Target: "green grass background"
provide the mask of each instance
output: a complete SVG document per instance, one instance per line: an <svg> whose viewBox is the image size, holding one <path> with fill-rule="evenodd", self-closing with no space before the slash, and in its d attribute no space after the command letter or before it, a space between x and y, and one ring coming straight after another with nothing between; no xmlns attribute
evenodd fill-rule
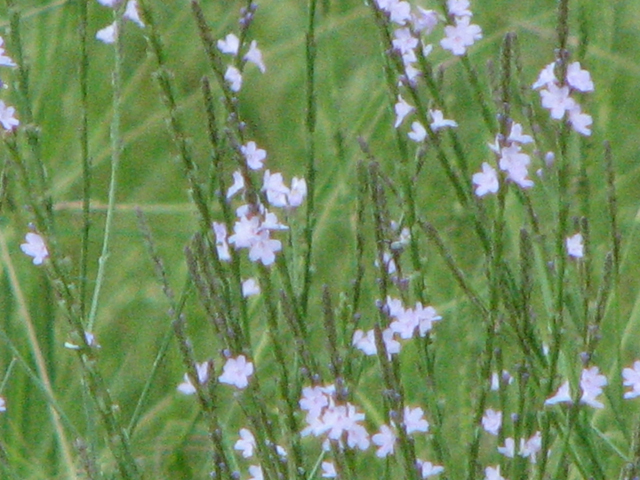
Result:
<svg viewBox="0 0 640 480"><path fill-rule="evenodd" d="M156 280L134 215L136 205L146 213L175 291L180 292L187 277L183 249L197 228L195 211L165 123L165 114L153 76L155 64L147 52L143 32L130 23L125 29L124 150L119 176L114 236L95 332L101 344L100 365L125 420L130 417L159 347L170 328L167 303ZM355 272L347 256L354 251L356 162L363 158L356 139L367 139L386 173L393 175L398 164L392 128L393 114L384 83L382 52L370 10L359 0L324 1L318 13L317 116L317 227L315 233L314 300L308 324L320 330L320 287L327 283L335 295L347 288ZM640 248L638 238L640 115L639 1L571 1L573 33L582 27L590 39L583 64L591 71L597 90L585 107L594 117L594 133L584 150L591 182L591 216L595 254L601 260L607 223L601 142L610 140L614 155L624 253L619 294L614 311L608 312L599 359L604 370L614 366L618 343L622 341L624 363L640 356L638 296ZM80 158L77 15L75 1L20 1L22 31L29 68L35 118L42 131L42 148L56 209L58 241L68 259L77 265L80 254L82 171ZM305 76L304 38L307 18L305 2L294 0L261 0L250 36L257 39L265 55L266 75L248 67L239 103L252 139L268 151L268 167L289 177L305 175ZM62 347L68 331L44 276L18 249L26 229L9 208L0 217L4 242L0 275L0 322L30 360L23 319L26 311L34 319L60 404L81 428L93 429L91 413L84 411L76 357ZM150 478L204 478L208 446L194 400L175 391L184 371L174 344L159 372L132 443ZM466 383L448 379L474 377L476 366L473 361L482 346L482 326L434 252L429 257L428 296L445 318L438 330L441 399L461 414L447 418L453 452L460 448L458 428L469 428ZM496 62L502 36L511 30L518 34L526 78L532 83L543 66L552 61L555 38L555 3L551 1L475 1L473 18L483 29L484 39L471 49L470 58L482 75ZM0 417L0 436L21 478L61 478L47 403L22 368L16 366L3 388L9 411ZM182 114L197 161L206 173L209 156L199 83L202 75L210 74L187 2L168 2L149 0L168 52ZM100 250L109 176L112 48L95 40L89 43L90 153L94 163L91 268L93 279ZM469 231L468 213L461 210L439 166L430 162L416 184L421 213L440 228L462 264L472 272L483 273ZM435 58L445 66L446 96L474 170L488 157L488 140L458 61L438 51ZM188 306L189 329L201 358L217 356L215 340L195 298ZM218 39L235 30L241 1L208 1L203 4ZM111 22L109 10L89 1L90 33ZM241 414L229 395L228 425L234 432L242 425ZM373 324L375 290L366 292L363 325ZM0 371L7 368L13 354L0 347ZM515 233L523 218L515 211L508 223ZM19 101L10 87L1 97L14 100L20 116ZM265 328L257 324L253 341L260 344ZM7 39L6 11L0 8L0 24ZM415 378L415 399L424 386ZM260 310L260 299L252 301L254 311ZM112 462L105 449L101 461ZM2 75L11 87L11 72Z"/></svg>

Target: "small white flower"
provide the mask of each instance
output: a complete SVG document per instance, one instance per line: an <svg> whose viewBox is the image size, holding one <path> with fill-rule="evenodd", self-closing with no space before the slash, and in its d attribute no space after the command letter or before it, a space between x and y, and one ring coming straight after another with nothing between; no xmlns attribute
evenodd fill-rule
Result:
<svg viewBox="0 0 640 480"><path fill-rule="evenodd" d="M294 208L300 206L304 200L307 194L307 186L306 182L304 178L300 178L294 177L291 183L291 188L287 196L289 206Z"/></svg>
<svg viewBox="0 0 640 480"><path fill-rule="evenodd" d="M502 411L495 411L492 409L487 409L482 419L482 426L488 433L492 435L497 436L499 432L502 425Z"/></svg>
<svg viewBox="0 0 640 480"><path fill-rule="evenodd" d="M584 254L583 236L579 233L578 233L566 239L566 246L568 255L575 258L582 258Z"/></svg>
<svg viewBox="0 0 640 480"><path fill-rule="evenodd" d="M224 77L225 81L229 84L229 88L234 92L239 92L241 88L242 84L242 75L240 71L236 67L232 66L228 66Z"/></svg>
<svg viewBox="0 0 640 480"><path fill-rule="evenodd" d="M114 44L117 34L117 26L115 22L110 25L104 28L99 30L96 34L96 38L104 43L109 44Z"/></svg>
<svg viewBox="0 0 640 480"><path fill-rule="evenodd" d="M240 438L234 445L234 449L242 452L243 458L249 458L253 455L256 444L255 439L251 431L243 427L239 432Z"/></svg>
<svg viewBox="0 0 640 480"><path fill-rule="evenodd" d="M11 106L7 106L1 99L0 101L0 122L5 130L10 131L12 130L20 124L19 120L15 116L15 108Z"/></svg>
<svg viewBox="0 0 640 480"><path fill-rule="evenodd" d="M562 384L554 395L549 398L545 400L544 405L552 405L560 403L572 403L572 400L570 392L570 386L568 380Z"/></svg>
<svg viewBox="0 0 640 480"><path fill-rule="evenodd" d="M454 128L458 126L457 122L443 118L443 112L439 110L429 110L429 113L433 121L430 125L432 131L436 131L445 128L449 127Z"/></svg>
<svg viewBox="0 0 640 480"><path fill-rule="evenodd" d="M408 133L408 137L412 140L418 143L422 142L426 137L427 133L425 127L419 122L415 120L412 124L412 131Z"/></svg>
<svg viewBox="0 0 640 480"><path fill-rule="evenodd" d="M239 389L245 389L248 385L248 378L253 374L254 370L253 364L247 361L245 355L240 355L236 358L229 358L223 368L223 372L218 379L220 382L236 386Z"/></svg>
<svg viewBox="0 0 640 480"><path fill-rule="evenodd" d="M267 156L267 152L263 149L258 148L254 141L249 141L247 144L240 147L241 151L245 158L249 167L253 170L258 170L263 168L263 163Z"/></svg>
<svg viewBox="0 0 640 480"><path fill-rule="evenodd" d="M25 237L26 243L20 245L22 251L27 255L33 257L33 265L41 265L48 256L48 251L43 239L40 235L30 232Z"/></svg>
<svg viewBox="0 0 640 480"><path fill-rule="evenodd" d="M145 24L141 20L139 15L137 1L135 0L129 0L126 7L125 11L123 15L123 18L127 19L137 24L140 28L144 28Z"/></svg>
<svg viewBox="0 0 640 480"><path fill-rule="evenodd" d="M254 296L260 294L261 290L260 287L255 278L249 278L242 283L242 292L244 297Z"/></svg>
<svg viewBox="0 0 640 480"><path fill-rule="evenodd" d="M258 66L259 70L264 74L266 71L266 67L264 63L262 54L261 50L257 46L256 40L251 40L250 47L248 51L243 58L244 60L254 64Z"/></svg>
<svg viewBox="0 0 640 480"><path fill-rule="evenodd" d="M199 384L204 385L208 381L209 375L208 368L209 370L209 362L204 362L202 363L198 363L195 365ZM185 373L184 377L184 381L178 385L177 390L186 395L191 395L195 393L196 389L192 383L189 375Z"/></svg>
<svg viewBox="0 0 640 480"><path fill-rule="evenodd" d="M234 34L230 32L224 39L218 40L217 45L218 48L222 53L231 55L236 56L238 53L240 42L239 38Z"/></svg>

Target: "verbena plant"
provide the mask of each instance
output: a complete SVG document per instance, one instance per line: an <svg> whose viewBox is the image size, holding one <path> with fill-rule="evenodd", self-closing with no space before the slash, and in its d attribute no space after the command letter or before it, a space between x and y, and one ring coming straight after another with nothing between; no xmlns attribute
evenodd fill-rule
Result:
<svg viewBox="0 0 640 480"><path fill-rule="evenodd" d="M598 4L565 0L517 6L528 24L491 26L511 5L470 5L468 1L275 2L255 3L88 0L31 3L8 0L0 56L2 149L0 254L2 259L2 429L0 459L4 478L292 478L607 479L640 477L640 430L634 398L640 395L640 353L634 343L638 323L633 184L618 179L637 172L615 159L626 128L609 111L626 106L613 92L614 71L591 69L603 56L605 31L625 23Z"/></svg>

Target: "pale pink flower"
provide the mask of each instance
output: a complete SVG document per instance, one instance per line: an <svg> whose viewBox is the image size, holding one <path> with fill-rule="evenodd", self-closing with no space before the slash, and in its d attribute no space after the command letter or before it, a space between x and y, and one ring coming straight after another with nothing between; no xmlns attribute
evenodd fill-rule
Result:
<svg viewBox="0 0 640 480"><path fill-rule="evenodd" d="M227 240L227 230L225 224L216 222L213 222L213 228L216 238L216 246L218 255L220 260L225 261L231 260Z"/></svg>
<svg viewBox="0 0 640 480"><path fill-rule="evenodd" d="M27 255L33 257L33 265L41 265L48 256L49 254L43 238L38 234L31 232L26 234L25 238L26 242L20 245L21 250Z"/></svg>
<svg viewBox="0 0 640 480"><path fill-rule="evenodd" d="M261 466L257 466L253 465L249 467L249 474L252 476L248 479L250 480L264 480L263 470L262 470Z"/></svg>
<svg viewBox="0 0 640 480"><path fill-rule="evenodd" d="M580 62L573 62L567 66L567 83L573 88L582 92L590 92L594 91L594 85L589 72L581 68Z"/></svg>
<svg viewBox="0 0 640 480"><path fill-rule="evenodd" d="M395 433L392 428L386 425L381 425L379 433L373 435L371 439L373 443L379 447L376 453L376 457L383 458L394 453L395 443L397 438Z"/></svg>
<svg viewBox="0 0 640 480"><path fill-rule="evenodd" d="M247 61L256 65L263 74L266 72L266 67L264 63L262 53L260 49L258 48L256 40L252 40L248 51L243 58Z"/></svg>
<svg viewBox="0 0 640 480"><path fill-rule="evenodd" d="M593 407L599 409L604 408L604 404L597 400L597 398L602 392L602 388L608 384L606 377L599 373L599 369L596 365L588 369L583 369L581 376L580 384L583 394L580 401Z"/></svg>
<svg viewBox="0 0 640 480"><path fill-rule="evenodd" d="M394 49L400 53L405 60L405 62L415 62L416 58L414 50L418 45L418 39L414 37L410 29L408 28L403 28L395 30L392 42Z"/></svg>
<svg viewBox="0 0 640 480"><path fill-rule="evenodd" d="M591 126L593 122L591 115L582 112L581 108L579 104L575 104L573 108L569 110L569 121L574 131L582 135L587 136L591 136Z"/></svg>
<svg viewBox="0 0 640 480"><path fill-rule="evenodd" d="M366 333L359 329L354 332L352 340L352 345L359 349L367 355L374 355L377 353L377 349L375 341L375 334L374 330L370 330Z"/></svg>
<svg viewBox="0 0 640 480"><path fill-rule="evenodd" d="M254 296L260 294L261 290L259 285L255 278L250 278L242 282L242 293L244 297Z"/></svg>
<svg viewBox="0 0 640 480"><path fill-rule="evenodd" d="M500 447L497 448L498 452L505 456L509 458L513 458L515 454L515 442L513 438L509 437L505 438L505 442L504 446Z"/></svg>
<svg viewBox="0 0 640 480"><path fill-rule="evenodd" d="M485 479L483 480L506 480L505 478L501 476L500 471L500 467L499 465L495 467L486 467L485 470Z"/></svg>
<svg viewBox="0 0 640 480"><path fill-rule="evenodd" d="M546 85L546 89L541 90L540 93L542 101L542 106L550 111L551 117L555 119L562 119L564 116L566 111L573 109L577 103L569 95L569 88L565 86L559 87L555 84L551 83Z"/></svg>
<svg viewBox="0 0 640 480"><path fill-rule="evenodd" d="M232 173L233 175L234 183L229 187L227 191L226 198L229 199L233 197L233 196L244 188L244 178L239 170Z"/></svg>
<svg viewBox="0 0 640 480"><path fill-rule="evenodd" d="M449 15L454 16L461 17L468 16L472 16L472 12L469 10L470 4L470 0L447 0L447 7Z"/></svg>
<svg viewBox="0 0 640 480"><path fill-rule="evenodd" d="M129 0L126 7L125 11L123 15L123 18L131 21L137 24L140 28L144 28L145 26L141 19L139 15L137 1L135 0Z"/></svg>
<svg viewBox="0 0 640 480"><path fill-rule="evenodd" d="M229 54L235 56L237 55L239 50L240 42L239 38L233 33L229 33L224 39L218 40L217 46L220 51L225 54Z"/></svg>
<svg viewBox="0 0 640 480"><path fill-rule="evenodd" d="M412 140L418 143L422 142L426 137L427 133L425 127L419 122L415 120L412 124L412 131L408 133L408 137Z"/></svg>
<svg viewBox="0 0 640 480"><path fill-rule="evenodd" d="M486 162L483 162L482 167L482 172L475 173L472 177L472 181L476 187L475 194L480 197L487 195L489 193L495 194L499 189L499 184L497 172L493 167Z"/></svg>
<svg viewBox="0 0 640 480"><path fill-rule="evenodd" d="M404 412L404 416L403 420L407 435L416 432L427 432L429 428L429 423L424 417L424 412L422 408L418 407L412 409L405 405Z"/></svg>
<svg viewBox="0 0 640 480"><path fill-rule="evenodd" d="M395 104L394 108L396 115L396 120L394 124L394 128L398 128L401 124L406 116L416 109L411 105L406 102L401 95L398 95L398 102Z"/></svg>
<svg viewBox="0 0 640 480"><path fill-rule="evenodd" d="M254 370L253 364L247 361L246 357L244 355L240 355L236 358L229 358L226 362L223 368L223 373L219 376L218 380L222 383L233 385L239 389L245 389L248 385L248 378L253 374Z"/></svg>
<svg viewBox="0 0 640 480"><path fill-rule="evenodd" d="M443 466L435 465L428 461L416 460L422 477L424 479L435 476L445 471Z"/></svg>
<svg viewBox="0 0 640 480"><path fill-rule="evenodd" d="M263 149L258 148L254 141L249 141L247 144L240 147L242 153L245 158L248 165L250 169L254 170L258 170L263 168L263 163L267 156L267 152Z"/></svg>
<svg viewBox="0 0 640 480"><path fill-rule="evenodd" d="M552 62L545 67L540 73L538 78L532 86L533 89L537 89L541 87L545 87L551 84L557 84L557 79L555 75L555 62Z"/></svg>
<svg viewBox="0 0 640 480"><path fill-rule="evenodd" d="M323 461L321 465L322 471L322 477L325 478L336 478L337 476L337 472L335 468L335 466L332 462L324 461Z"/></svg>
<svg viewBox="0 0 640 480"><path fill-rule="evenodd" d="M294 208L300 206L306 197L307 193L307 186L306 182L304 178L300 178L294 177L291 183L291 187L287 196L288 206Z"/></svg>
<svg viewBox="0 0 640 480"><path fill-rule="evenodd" d="M256 444L255 439L251 431L243 427L239 432L240 438L234 445L234 449L242 452L243 458L249 458L253 455Z"/></svg>
<svg viewBox="0 0 640 480"><path fill-rule="evenodd" d="M454 120L444 119L442 111L438 110L429 110L429 113L432 119L432 123L430 125L432 131L436 131L445 128L450 127L455 128L458 124Z"/></svg>
<svg viewBox="0 0 640 480"><path fill-rule="evenodd" d="M582 258L584 255L584 250L583 239L582 234L578 233L566 239L566 246L568 255L574 258Z"/></svg>
<svg viewBox="0 0 640 480"><path fill-rule="evenodd" d="M418 5L416 11L413 15L413 30L418 33L424 33L425 35L429 35L437 25L439 20L437 12L433 10L426 10Z"/></svg>
<svg viewBox="0 0 640 480"><path fill-rule="evenodd" d="M627 387L631 387L631 390L624 393L624 398L629 399L634 398L640 396L640 361L635 361L632 368L623 368L622 375L624 380L623 385Z"/></svg>
<svg viewBox="0 0 640 480"><path fill-rule="evenodd" d="M497 436L499 432L502 425L502 412L498 411L494 411L493 409L487 409L482 419L482 425L485 430L492 435Z"/></svg>
<svg viewBox="0 0 640 480"><path fill-rule="evenodd" d="M568 380L562 384L554 395L545 400L544 405L552 405L560 403L572 403L571 393L570 392L570 386Z"/></svg>
<svg viewBox="0 0 640 480"><path fill-rule="evenodd" d="M270 238L269 230L261 230L256 237L255 236L249 250L249 256L250 260L255 262L260 261L263 265L268 266L273 264L275 260L275 253L282 250L282 243L278 240Z"/></svg>
<svg viewBox="0 0 640 480"><path fill-rule="evenodd" d="M440 43L443 48L450 51L455 55L459 56L466 54L466 49L474 44L478 40L482 38L482 32L480 27L474 24L470 24L470 16L456 17L455 22L455 26L449 25L445 27L445 36Z"/></svg>
<svg viewBox="0 0 640 480"><path fill-rule="evenodd" d="M270 170L266 170L264 174L262 191L266 192L267 199L270 204L275 207L283 207L287 206L287 197L291 190L284 184L282 174L278 173L271 174Z"/></svg>
<svg viewBox="0 0 640 480"><path fill-rule="evenodd" d="M522 144L527 144L533 142L533 137L529 135L523 135L523 128L521 124L513 122L510 133L507 139L510 142L516 142Z"/></svg>
<svg viewBox="0 0 640 480"><path fill-rule="evenodd" d="M9 56L5 55L4 43L4 39L0 36L0 66L15 67L16 65L15 63Z"/></svg>
<svg viewBox="0 0 640 480"><path fill-rule="evenodd" d="M533 182L528 177L528 170L527 168L530 163L530 159L529 155L522 153L519 145L514 143L513 145L501 149L501 156L499 160L499 165L500 169L507 172L507 178L523 188L528 188L533 186Z"/></svg>
<svg viewBox="0 0 640 480"><path fill-rule="evenodd" d="M537 454L541 451L542 447L542 440L541 433L538 431L527 440L521 439L519 453L519 455L525 458L529 458L532 463L536 464L536 458Z"/></svg>
<svg viewBox="0 0 640 480"><path fill-rule="evenodd" d="M199 384L204 385L208 381L209 377L209 362L204 362L195 364ZM189 375L185 373L184 377L184 381L178 385L177 390L186 395L191 395L196 392L196 388L192 383Z"/></svg>
<svg viewBox="0 0 640 480"><path fill-rule="evenodd" d="M242 84L242 75L240 71L234 66L228 66L228 67L225 73L224 78L232 92L239 92L241 88Z"/></svg>

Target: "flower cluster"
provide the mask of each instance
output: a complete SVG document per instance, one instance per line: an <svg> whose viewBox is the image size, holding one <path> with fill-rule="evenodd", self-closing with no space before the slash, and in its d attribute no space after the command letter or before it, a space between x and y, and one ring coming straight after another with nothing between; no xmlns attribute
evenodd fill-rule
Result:
<svg viewBox="0 0 640 480"><path fill-rule="evenodd" d="M234 233L228 237L227 227L223 223L214 222L213 225L219 258L224 261L230 261L229 243L237 249L245 248L249 250L249 259L255 262L260 261L263 265L268 266L274 263L276 253L282 249L282 244L279 240L270 238L273 231L288 230L287 226L280 223L275 213L271 212L261 203L255 204L244 204L237 208L236 213L238 219L234 226ZM263 185L261 190L270 206L280 208L295 208L301 205L307 193L307 187L304 179L292 178L291 187L286 187L281 173L272 173L266 169L263 178ZM265 150L258 147L254 141L250 141L240 147L240 152L249 170L259 170L263 168L267 154ZM234 181L226 194L227 200L245 191L245 177L240 169L232 174Z"/></svg>
<svg viewBox="0 0 640 480"><path fill-rule="evenodd" d="M139 15L137 1L135 0L128 0L123 14L123 18L137 24L140 28L144 28L145 26ZM104 28L99 30L96 34L96 38L106 44L113 44L115 41L118 34L116 21ZM114 9L118 7L123 0L98 0L99 3L110 8Z"/></svg>
<svg viewBox="0 0 640 480"><path fill-rule="evenodd" d="M524 134L521 124L513 122L509 134L505 139L503 135L497 135L494 143L489 144L490 149L494 152L497 158L497 167L504 172L506 179L516 184L522 188L530 188L535 184L528 176L528 168L531 162L530 156L522 150L522 145L533 143L533 138L529 135ZM499 177L495 168L485 161L482 165L482 171L474 174L472 178L476 195L481 197L491 193L495 194L499 189Z"/></svg>
<svg viewBox="0 0 640 480"><path fill-rule="evenodd" d="M372 443L377 446L376 457L384 458L395 453L398 426L393 423L381 425L379 432L370 436L362 423L366 417L352 403L338 404L335 398L335 385L308 387L304 388L299 403L302 410L306 412L307 427L301 432L302 436L321 436L325 438L324 449L329 450L331 440L343 447L345 442L348 448L366 450ZM429 423L424 417L424 410L419 407L413 408L406 406L403 412L401 428L409 435L417 433L426 433L429 429ZM430 462L419 460L417 465L424 479L438 474L444 471L443 467L435 465ZM322 466L324 478L332 478L337 476L333 462L324 462Z"/></svg>
<svg viewBox="0 0 640 480"><path fill-rule="evenodd" d="M424 306L418 301L414 308L404 308L401 300L388 297L385 305L388 315L391 320L390 324L382 333L384 343L387 354L391 356L400 352L401 348L400 342L396 339L396 335L405 340L409 339L418 334L422 338L433 328L433 324L442 318L432 306ZM361 330L356 330L351 343L367 355L373 355L377 354L374 330L370 330L366 333Z"/></svg>
<svg viewBox="0 0 640 480"><path fill-rule="evenodd" d="M471 46L478 40L482 38L482 32L479 26L470 23L472 14L469 9L470 5L470 0L447 0L447 6L449 15L454 19L456 25L449 25L445 27L445 37L440 43L443 48L449 50L455 55L459 56L465 54L467 48Z"/></svg>
<svg viewBox="0 0 640 480"><path fill-rule="evenodd" d="M608 384L606 377L600 373L598 366L582 369L580 383L580 387L582 394L580 402L599 409L604 408L604 405L597 398L602 392L602 388ZM573 403L570 391L570 386L568 380L562 384L554 395L545 401L545 405L552 405L560 403Z"/></svg>
<svg viewBox="0 0 640 480"><path fill-rule="evenodd" d="M230 33L223 39L218 40L217 45L218 49L224 54L230 55L236 59L239 55L241 46L239 38L235 34ZM247 51L242 57L243 62L249 62L255 64L263 74L267 71L264 63L261 50L258 48L256 40L252 40ZM236 93L240 91L242 86L242 71L235 65L229 65L225 73L224 77L231 91ZM246 22L250 21L246 15L252 15L252 12L245 14L243 18Z"/></svg>
<svg viewBox="0 0 640 480"><path fill-rule="evenodd" d="M248 386L249 378L254 373L254 367L252 362L248 361L244 355L240 355L236 358L228 358L223 368L222 374L218 378L218 382L232 385L239 389L243 389ZM205 385L209 380L209 362L204 362L195 364L199 385ZM194 394L196 389L187 373L185 374L183 382L178 385L177 389L182 393L188 395Z"/></svg>
<svg viewBox="0 0 640 480"><path fill-rule="evenodd" d="M540 89L540 93L542 106L550 111L551 118L560 120L568 116L568 120L574 130L582 135L589 136L591 132L592 116L582 112L580 104L570 95L575 92L585 93L594 91L594 86L589 72L581 68L580 62L574 62L567 65L565 78L561 83L556 76L557 62L553 62L545 67L532 87L534 89Z"/></svg>

